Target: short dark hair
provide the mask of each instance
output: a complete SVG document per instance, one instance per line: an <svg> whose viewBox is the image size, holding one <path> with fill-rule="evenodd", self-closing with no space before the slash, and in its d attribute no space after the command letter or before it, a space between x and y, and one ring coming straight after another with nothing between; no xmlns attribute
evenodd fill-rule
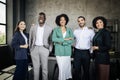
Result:
<svg viewBox="0 0 120 80"><path fill-rule="evenodd" d="M55 21L58 26L60 26L60 18L63 17L64 17L66 21L66 25L65 23L66 26L69 20L68 16L66 14L62 14L57 16Z"/></svg>
<svg viewBox="0 0 120 80"><path fill-rule="evenodd" d="M44 12L40 12L39 14L40 15L38 16L43 15L46 20L46 14Z"/></svg>
<svg viewBox="0 0 120 80"><path fill-rule="evenodd" d="M97 28L96 25L97 20L102 20L104 25L104 29L107 25L107 19L106 18L102 16L97 16L99 17L95 17L92 22L94 28Z"/></svg>
<svg viewBox="0 0 120 80"><path fill-rule="evenodd" d="M78 19L81 18L83 18L85 21L85 17L83 16L79 16Z"/></svg>

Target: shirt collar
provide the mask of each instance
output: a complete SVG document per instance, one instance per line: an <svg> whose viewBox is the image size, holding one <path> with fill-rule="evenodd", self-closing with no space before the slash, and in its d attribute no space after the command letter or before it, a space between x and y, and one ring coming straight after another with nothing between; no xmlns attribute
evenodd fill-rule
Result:
<svg viewBox="0 0 120 80"><path fill-rule="evenodd" d="M38 27L44 28L46 23L43 23L45 24L41 27L38 23Z"/></svg>
<svg viewBox="0 0 120 80"><path fill-rule="evenodd" d="M82 27L84 28L79 27L80 30L83 30L88 29L87 26Z"/></svg>

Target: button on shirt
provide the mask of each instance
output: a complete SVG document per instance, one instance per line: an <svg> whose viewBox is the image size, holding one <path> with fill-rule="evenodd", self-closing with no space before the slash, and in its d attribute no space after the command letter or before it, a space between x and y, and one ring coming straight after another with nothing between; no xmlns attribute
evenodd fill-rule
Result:
<svg viewBox="0 0 120 80"><path fill-rule="evenodd" d="M88 29L88 27L86 27L80 28L80 27L74 31L75 41L76 39L75 48L80 49L84 49L82 50L86 49L90 49L91 48L93 36L95 35L94 31L92 29Z"/></svg>
<svg viewBox="0 0 120 80"><path fill-rule="evenodd" d="M39 46L43 46L43 39L44 27L45 26L44 24L41 28L38 24L38 26L36 34L36 38L35 45Z"/></svg>

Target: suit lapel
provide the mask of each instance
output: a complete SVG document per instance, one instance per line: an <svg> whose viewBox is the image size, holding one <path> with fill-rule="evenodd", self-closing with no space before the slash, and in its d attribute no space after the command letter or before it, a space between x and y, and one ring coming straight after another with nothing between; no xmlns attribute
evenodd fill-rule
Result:
<svg viewBox="0 0 120 80"><path fill-rule="evenodd" d="M37 29L38 25L32 27L35 27L33 31L34 31L33 34L34 43L36 40Z"/></svg>
<svg viewBox="0 0 120 80"><path fill-rule="evenodd" d="M46 24L44 27L43 38L43 42L44 42L46 35L48 31L46 30L48 30Z"/></svg>

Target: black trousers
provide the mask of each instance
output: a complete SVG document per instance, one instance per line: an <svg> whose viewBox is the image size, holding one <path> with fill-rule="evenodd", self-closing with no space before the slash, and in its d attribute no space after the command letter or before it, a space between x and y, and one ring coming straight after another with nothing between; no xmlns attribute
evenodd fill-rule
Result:
<svg viewBox="0 0 120 80"><path fill-rule="evenodd" d="M74 52L74 80L89 80L89 74L90 60L90 54L89 50L83 50L75 49ZM82 76L81 70L81 66L83 69L83 74Z"/></svg>

